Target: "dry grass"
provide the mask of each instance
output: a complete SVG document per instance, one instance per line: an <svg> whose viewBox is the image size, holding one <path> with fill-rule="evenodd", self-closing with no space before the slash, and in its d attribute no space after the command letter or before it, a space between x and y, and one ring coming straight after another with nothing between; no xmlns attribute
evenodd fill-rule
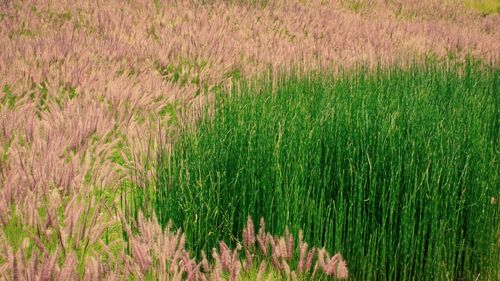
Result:
<svg viewBox="0 0 500 281"><path fill-rule="evenodd" d="M400 63L424 55L461 58L467 53L489 61L498 61L500 15L482 17L453 4L447 5L435 0L419 1L273 1L268 5L238 4L216 1L201 5L198 1L0 1L0 85L2 89L0 116L0 235L9 237L0 240L4 255L0 260L0 273L6 278L14 278L19 264L5 262L18 254L25 242L14 243L11 236L26 235L28 248L39 247L57 257L56 261L25 254L26 263L77 263L82 270L86 264L97 264L88 268L114 267L116 261L101 258L107 256L104 245L121 242L115 194L118 183L126 178L130 170L144 165L143 153L153 144L148 136L175 119L171 109L196 100L196 95L243 76L250 76L269 68L276 69L298 63L307 69L347 67L360 63L372 65L380 61L385 64ZM52 244L77 243L74 254L70 254ZM72 238L61 229L71 226L78 232L77 238ZM115 250L115 256L126 255L121 246ZM71 202L79 202L82 211Z"/></svg>

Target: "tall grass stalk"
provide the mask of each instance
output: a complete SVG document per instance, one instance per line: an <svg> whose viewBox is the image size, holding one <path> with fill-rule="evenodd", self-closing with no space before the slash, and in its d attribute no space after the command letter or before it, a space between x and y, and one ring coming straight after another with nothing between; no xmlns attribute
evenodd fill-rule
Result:
<svg viewBox="0 0 500 281"><path fill-rule="evenodd" d="M249 215L255 219L264 218L271 233L283 233L287 225L293 234L303 228L304 239L317 246L324 245L330 250L340 251L346 258L352 277L358 280L473 280L479 276L483 278L497 278L496 266L500 257L498 244L499 206L490 202L499 196L499 68L469 61L466 65L442 67L432 63L421 64L405 69L394 67L368 71L362 67L342 74L286 75L241 82L228 92L220 93L193 126L181 126L170 150L160 151L154 192L149 192L151 206L162 225L170 219L187 234L188 246L196 252L209 250L221 240L234 244Z"/></svg>

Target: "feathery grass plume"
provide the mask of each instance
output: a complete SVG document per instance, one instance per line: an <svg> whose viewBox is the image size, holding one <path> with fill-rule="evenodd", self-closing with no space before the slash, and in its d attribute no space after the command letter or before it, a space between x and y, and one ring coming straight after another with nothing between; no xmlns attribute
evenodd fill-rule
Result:
<svg viewBox="0 0 500 281"><path fill-rule="evenodd" d="M260 248L261 251L264 256L267 256L268 247L268 243L267 236L265 229L265 222L263 218L261 216L260 221L260 225L259 230L257 236L257 240L259 244Z"/></svg>
<svg viewBox="0 0 500 281"><path fill-rule="evenodd" d="M324 266L324 252L325 252L324 248L317 250L317 256L316 263L315 263L313 271L311 275L312 277L316 277L315 276L318 271L319 270L323 270Z"/></svg>
<svg viewBox="0 0 500 281"><path fill-rule="evenodd" d="M77 261L76 254L72 252L66 258L62 266L57 279L62 281L63 280L74 280L78 277L76 275L77 273L76 269L77 271L76 265L77 267Z"/></svg>
<svg viewBox="0 0 500 281"><path fill-rule="evenodd" d="M11 253L10 255L12 258L12 277L14 281L19 281L20 279L20 275L18 267L18 263L16 255Z"/></svg>
<svg viewBox="0 0 500 281"><path fill-rule="evenodd" d="M244 271L248 271L253 265L254 259L254 254L247 249L245 249L245 260L243 264L243 269Z"/></svg>
<svg viewBox="0 0 500 281"><path fill-rule="evenodd" d="M283 272L283 270L282 265L279 260L279 259L276 255L272 255L271 258L272 265L273 265L275 270L277 270L281 275Z"/></svg>
<svg viewBox="0 0 500 281"><path fill-rule="evenodd" d="M280 257L281 255L280 251L279 250L279 245L277 245L276 240L279 239L274 237L269 233L267 233L267 237L266 239L271 247L271 255L276 257Z"/></svg>
<svg viewBox="0 0 500 281"><path fill-rule="evenodd" d="M215 281L220 281L223 269L223 267L222 262L221 262L219 253L217 252L215 248L213 248L212 251L212 256L214 260L214 264L211 276L211 279Z"/></svg>
<svg viewBox="0 0 500 281"><path fill-rule="evenodd" d="M315 248L311 248L308 253L305 265L305 269L304 269L307 273L311 269L314 256L314 254L316 251L316 249Z"/></svg>
<svg viewBox="0 0 500 281"><path fill-rule="evenodd" d="M184 252L181 259L182 259L182 263L184 268L185 268L186 274L187 272L186 280L191 281L197 280L197 279L199 276L198 266L191 260L187 254L187 253Z"/></svg>
<svg viewBox="0 0 500 281"><path fill-rule="evenodd" d="M9 211L7 209L7 203L5 202L3 197L0 197L0 222L4 227L7 223L9 215Z"/></svg>
<svg viewBox="0 0 500 281"><path fill-rule="evenodd" d="M283 270L285 274L286 279L289 280L290 280L291 276L291 271L289 266L285 259L282 259L281 261L281 265Z"/></svg>
<svg viewBox="0 0 500 281"><path fill-rule="evenodd" d="M84 270L83 280L98 280L103 278L105 276L102 276L100 270L99 265L94 257L90 256L91 257L87 257L86 263L87 265ZM137 270L137 274L139 274L139 276L142 276L141 272Z"/></svg>
<svg viewBox="0 0 500 281"><path fill-rule="evenodd" d="M39 266L39 255L38 251L34 251L34 252L31 257L31 261L29 270L31 274L31 277L33 280L36 274L34 273L38 272Z"/></svg>
<svg viewBox="0 0 500 281"><path fill-rule="evenodd" d="M142 272L146 272L151 264L152 263L152 259L144 245L136 240L137 239L132 239L130 243L131 244L132 252L132 256L138 264Z"/></svg>
<svg viewBox="0 0 500 281"><path fill-rule="evenodd" d="M206 273L210 272L210 266L206 256L204 252L205 251L202 251L201 256L202 258L198 266L198 267L202 269L204 273Z"/></svg>
<svg viewBox="0 0 500 281"><path fill-rule="evenodd" d="M246 248L250 249L254 247L255 243L255 234L253 222L250 216L248 216L246 225L243 229L243 244Z"/></svg>
<svg viewBox="0 0 500 281"><path fill-rule="evenodd" d="M238 252L240 249L241 251L241 246L239 243L235 249L234 249L232 254L231 257L230 269L229 270L230 276L230 280L232 281L236 281L239 277L239 276L241 269L241 263L239 259Z"/></svg>
<svg viewBox="0 0 500 281"><path fill-rule="evenodd" d="M42 242L39 237L35 235L30 232L29 233L30 237L33 239L37 247L41 252L44 255L48 255L48 252L45 246Z"/></svg>
<svg viewBox="0 0 500 281"><path fill-rule="evenodd" d="M304 270L306 260L307 250L308 245L304 241L304 235L301 229L299 232L299 245L298 243L299 251L299 262L297 266L297 271L299 274L303 272Z"/></svg>
<svg viewBox="0 0 500 281"><path fill-rule="evenodd" d="M349 275L347 265L344 259L340 259L340 260L337 267L337 273L336 277L339 279L347 279L350 277L348 277Z"/></svg>
<svg viewBox="0 0 500 281"><path fill-rule="evenodd" d="M268 264L264 261L260 261L262 262L260 263L258 272L256 280L259 281L261 281L263 277L266 270L266 265Z"/></svg>
<svg viewBox="0 0 500 281"><path fill-rule="evenodd" d="M278 252L282 258L287 259L288 257L287 240L286 242L285 237L281 237L279 238L275 238L277 247L279 249Z"/></svg>
<svg viewBox="0 0 500 281"><path fill-rule="evenodd" d="M231 252L229 248L225 242L224 241L220 241L219 244L219 256L222 270L230 271L231 269Z"/></svg>
<svg viewBox="0 0 500 281"><path fill-rule="evenodd" d="M293 235L289 232L288 228L286 228L285 231L285 235L284 239L286 243L286 258L290 261L293 257L294 239Z"/></svg>
<svg viewBox="0 0 500 281"><path fill-rule="evenodd" d="M59 249L58 246L55 251L50 257L48 256L44 257L45 263L41 263L41 272L40 279L43 280L52 280L53 276L59 271L59 269L57 265L57 261Z"/></svg>
<svg viewBox="0 0 500 281"><path fill-rule="evenodd" d="M173 255L172 261L171 261L170 265L169 270L171 274L174 274L180 270L180 268L178 262L179 261L181 260L181 251L175 251Z"/></svg>

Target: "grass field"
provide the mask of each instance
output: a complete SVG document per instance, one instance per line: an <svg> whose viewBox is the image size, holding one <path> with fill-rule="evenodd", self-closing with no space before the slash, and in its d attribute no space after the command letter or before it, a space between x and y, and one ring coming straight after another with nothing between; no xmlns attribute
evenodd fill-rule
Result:
<svg viewBox="0 0 500 281"><path fill-rule="evenodd" d="M500 53L498 0L189 0L181 1L159 0L0 0L0 280L327 280L332 279L377 280L383 279L500 280L494 261L499 260L498 201L498 73Z"/></svg>
<svg viewBox="0 0 500 281"><path fill-rule="evenodd" d="M156 169L155 189L150 199L141 191L135 195L140 208L151 207L163 226L172 218L175 227L183 228L187 236L187 247L196 253L202 250L208 251L222 240L236 244L249 214L253 219L264 218L271 233L283 233L287 226L295 235L303 228L305 241L344 254L354 280L473 280L478 277L494 280L500 251L496 242L499 222L499 208L490 202L499 192L498 164L499 150L499 68L495 66L469 61L465 65L443 67L433 63L419 64L406 69L396 67L382 68L369 72L364 67L334 75L320 73L262 78L238 83L228 92L221 91L194 124L179 126L173 137L173 145L161 152Z"/></svg>

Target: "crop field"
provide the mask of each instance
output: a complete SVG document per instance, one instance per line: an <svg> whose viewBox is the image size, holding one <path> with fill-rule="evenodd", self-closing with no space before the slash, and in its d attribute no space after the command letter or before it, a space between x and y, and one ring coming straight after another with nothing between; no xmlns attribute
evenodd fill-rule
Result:
<svg viewBox="0 0 500 281"><path fill-rule="evenodd" d="M83 0L0 0L0 280L491 280L500 280L500 145L500 1L376 0L179 0Z"/></svg>

